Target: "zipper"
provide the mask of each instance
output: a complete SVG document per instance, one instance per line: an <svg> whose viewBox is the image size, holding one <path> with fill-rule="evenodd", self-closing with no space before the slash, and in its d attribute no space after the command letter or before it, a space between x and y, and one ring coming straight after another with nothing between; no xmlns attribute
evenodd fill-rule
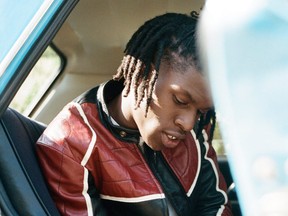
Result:
<svg viewBox="0 0 288 216"><path fill-rule="evenodd" d="M188 198L184 189L180 181L177 177L172 169L169 165L162 153L163 152L159 152L158 157L158 158L160 157L162 161L162 162L167 170L170 174L170 175L174 180L178 186L181 191L179 191L183 196L186 201L186 203L189 207L189 198ZM173 207L175 211L179 216L179 213L176 205L175 207L171 201L170 202L170 203ZM168 200L168 197L167 198Z"/></svg>
<svg viewBox="0 0 288 216"><path fill-rule="evenodd" d="M157 183L158 187L160 187L162 191L165 195L165 199L162 199L161 201L162 205L161 209L162 213L163 216L169 216L169 212L166 195L165 191L161 183L160 179L161 179L158 175L157 170L155 167L157 163L157 151L152 150L152 149L145 144L141 139L140 141L137 145L137 148L142 156L143 160L146 162L147 168L149 168L154 177L157 179Z"/></svg>
<svg viewBox="0 0 288 216"><path fill-rule="evenodd" d="M170 204L174 209L178 216L179 215L183 214L178 210L176 203L170 201L174 200L167 191L165 187L163 187L163 183L165 182L164 176L162 177L159 173L159 169L156 167L160 165L164 166L169 177L173 178L174 183L180 188L177 190L179 194L182 194L183 199L186 203L183 205L188 205L190 210L191 207L189 203L189 198L188 198L184 189L180 181L177 177L172 169L169 165L166 159L162 153L162 152L152 150L152 149L145 144L143 142L144 146L143 144L139 149L143 156L147 164L155 177L158 181L159 185L161 186L162 190L165 194L167 200L163 200L163 207L167 210L162 214L165 215L169 215L168 204L168 199L170 203ZM158 159L159 160L161 160L162 165L157 163L159 163Z"/></svg>

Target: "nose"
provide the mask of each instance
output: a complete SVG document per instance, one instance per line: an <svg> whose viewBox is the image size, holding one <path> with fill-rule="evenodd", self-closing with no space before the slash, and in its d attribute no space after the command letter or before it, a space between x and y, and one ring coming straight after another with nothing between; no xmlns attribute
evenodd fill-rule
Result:
<svg viewBox="0 0 288 216"><path fill-rule="evenodd" d="M197 112L197 111L193 112L188 112L182 113L176 116L175 120L175 124L179 127L184 131L187 132L192 130L195 124L198 117Z"/></svg>

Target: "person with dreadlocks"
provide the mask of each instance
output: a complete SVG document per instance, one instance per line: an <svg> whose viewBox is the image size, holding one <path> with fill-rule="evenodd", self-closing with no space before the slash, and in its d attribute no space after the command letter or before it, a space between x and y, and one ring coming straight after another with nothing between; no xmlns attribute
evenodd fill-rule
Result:
<svg viewBox="0 0 288 216"><path fill-rule="evenodd" d="M207 79L201 68L198 57L197 46L197 16L193 13L189 15L174 13L166 13L145 22L134 34L126 46L124 58L115 76L110 80L86 92L64 107L47 128L37 142L37 152L53 198L61 214L66 215L142 215L153 216L176 215L181 216L232 215L226 192L226 184L218 168L216 154L211 144L215 122L215 114Z"/></svg>

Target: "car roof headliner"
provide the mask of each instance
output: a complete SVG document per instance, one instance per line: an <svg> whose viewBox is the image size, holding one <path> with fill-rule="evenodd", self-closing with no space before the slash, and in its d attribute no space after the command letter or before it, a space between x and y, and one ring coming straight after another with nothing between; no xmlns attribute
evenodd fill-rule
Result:
<svg viewBox="0 0 288 216"><path fill-rule="evenodd" d="M193 10L199 11L205 0L117 0L80 0L59 31L53 42L63 53L67 57L68 63L67 68L67 72L72 73L105 74L114 74L122 58L124 49L126 44L136 29L147 20L161 14L168 12L172 12L189 13Z"/></svg>

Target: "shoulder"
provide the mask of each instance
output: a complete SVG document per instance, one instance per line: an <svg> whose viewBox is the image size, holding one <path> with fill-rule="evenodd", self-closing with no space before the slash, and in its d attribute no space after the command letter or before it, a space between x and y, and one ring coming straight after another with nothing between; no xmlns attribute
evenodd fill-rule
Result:
<svg viewBox="0 0 288 216"><path fill-rule="evenodd" d="M37 142L38 148L48 148L51 150L59 152L77 160L77 158L80 160L86 152L93 139L94 135L90 125L91 125L91 116L96 115L97 109L95 108L95 104L90 104L86 103L81 105L75 102L71 102L64 107L48 126Z"/></svg>

